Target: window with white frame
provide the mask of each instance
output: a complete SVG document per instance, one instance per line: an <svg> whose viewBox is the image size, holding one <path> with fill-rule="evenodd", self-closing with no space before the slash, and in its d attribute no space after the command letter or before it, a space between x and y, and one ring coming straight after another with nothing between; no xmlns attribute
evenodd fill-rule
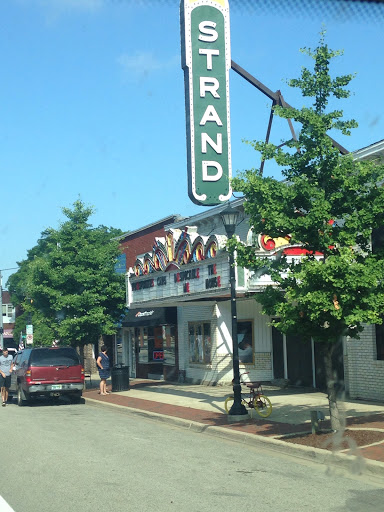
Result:
<svg viewBox="0 0 384 512"><path fill-rule="evenodd" d="M211 332L211 327L210 322L192 322L188 324L189 340L189 360L191 363L206 364L211 364L211 351L212 347Z"/></svg>
<svg viewBox="0 0 384 512"><path fill-rule="evenodd" d="M238 320L237 324L238 338L238 344L239 362L242 364L253 364L254 362L253 334L253 322L250 320Z"/></svg>
<svg viewBox="0 0 384 512"><path fill-rule="evenodd" d="M13 318L15 314L15 309L13 305L11 304L3 304L2 307L2 316L5 317L9 318Z"/></svg>

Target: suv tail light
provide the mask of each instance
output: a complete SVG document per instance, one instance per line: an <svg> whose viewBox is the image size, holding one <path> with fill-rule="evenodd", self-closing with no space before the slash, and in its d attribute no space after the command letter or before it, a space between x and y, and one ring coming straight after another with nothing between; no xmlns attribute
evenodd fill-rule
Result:
<svg viewBox="0 0 384 512"><path fill-rule="evenodd" d="M85 374L84 369L82 366L81 371L81 380L84 381L85 379L84 372Z"/></svg>
<svg viewBox="0 0 384 512"><path fill-rule="evenodd" d="M27 370L25 374L25 379L27 384L31 384L31 370Z"/></svg>

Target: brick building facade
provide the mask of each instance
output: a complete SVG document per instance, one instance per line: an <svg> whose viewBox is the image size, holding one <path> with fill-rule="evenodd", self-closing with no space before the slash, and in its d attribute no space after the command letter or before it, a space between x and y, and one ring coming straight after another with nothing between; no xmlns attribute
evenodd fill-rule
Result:
<svg viewBox="0 0 384 512"><path fill-rule="evenodd" d="M143 254L152 250L155 237L161 237L165 235L164 226L181 219L181 215L174 214L152 223L143 227L121 235L118 239L120 243L120 248L125 256L126 268L127 272L134 264L138 255Z"/></svg>
<svg viewBox="0 0 384 512"><path fill-rule="evenodd" d="M367 399L384 401L384 326L367 325L361 334L359 339L346 339L344 345L344 361L346 388L351 398L358 399ZM359 150L354 153L354 157L358 160L370 160L382 163L384 159L384 140L382 140Z"/></svg>

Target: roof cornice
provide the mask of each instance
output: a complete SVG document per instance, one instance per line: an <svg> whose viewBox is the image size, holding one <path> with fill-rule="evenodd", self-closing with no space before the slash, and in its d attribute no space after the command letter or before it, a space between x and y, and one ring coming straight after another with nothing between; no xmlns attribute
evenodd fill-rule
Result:
<svg viewBox="0 0 384 512"><path fill-rule="evenodd" d="M355 151L352 154L355 160L362 160L371 158L375 157L384 156L384 139L380 141L379 141L368 146Z"/></svg>
<svg viewBox="0 0 384 512"><path fill-rule="evenodd" d="M178 214L174 214L166 217L162 219L156 221L150 224L144 226L135 230L127 232L117 237L115 237L111 240L121 240L125 238L129 237L143 231L151 228L157 225L161 224L166 227L167 222L172 222L173 218L176 222L180 221L185 218Z"/></svg>
<svg viewBox="0 0 384 512"><path fill-rule="evenodd" d="M188 217L179 220L169 224L165 226L165 229L168 230L172 228L176 229L185 227L187 225L194 225L195 223L199 223L205 220L218 215L226 208L230 205L233 209L234 208L242 206L245 201L245 198L234 199L231 203L227 202L218 206L213 207L201 213Z"/></svg>

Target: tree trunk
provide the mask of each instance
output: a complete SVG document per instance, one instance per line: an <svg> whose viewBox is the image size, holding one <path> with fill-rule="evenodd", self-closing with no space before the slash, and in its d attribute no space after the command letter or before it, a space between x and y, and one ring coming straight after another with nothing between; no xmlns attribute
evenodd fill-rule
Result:
<svg viewBox="0 0 384 512"><path fill-rule="evenodd" d="M345 416L340 409L337 400L337 374L333 367L332 356L335 347L335 343L328 343L326 346L325 356L324 357L326 382L329 406L331 426L333 431L340 431L345 429Z"/></svg>
<svg viewBox="0 0 384 512"><path fill-rule="evenodd" d="M81 363L84 368L85 357L84 356L84 345L82 344L79 345L80 359Z"/></svg>

